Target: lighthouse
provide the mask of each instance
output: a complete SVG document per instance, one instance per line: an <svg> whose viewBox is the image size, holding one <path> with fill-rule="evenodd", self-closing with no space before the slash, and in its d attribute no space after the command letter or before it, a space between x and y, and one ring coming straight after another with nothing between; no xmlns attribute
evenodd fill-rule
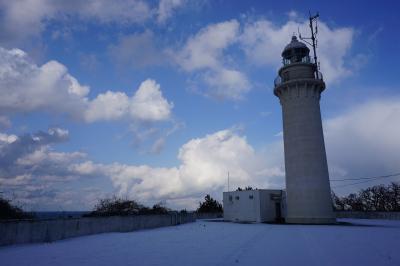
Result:
<svg viewBox="0 0 400 266"><path fill-rule="evenodd" d="M325 86L322 75L318 70L314 45L314 61L309 57L310 50L304 43L299 41L296 36L293 36L290 43L285 47L282 53L283 65L279 70L274 86L274 94L279 98L282 109L285 166L286 176L286 197L287 211L285 219L287 223L318 224L326 224L335 222L332 204L328 169L320 109L320 98Z"/></svg>

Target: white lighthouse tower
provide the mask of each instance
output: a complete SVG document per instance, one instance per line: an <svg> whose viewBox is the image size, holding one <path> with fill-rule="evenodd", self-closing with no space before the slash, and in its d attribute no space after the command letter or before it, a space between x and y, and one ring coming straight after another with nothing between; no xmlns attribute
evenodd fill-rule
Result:
<svg viewBox="0 0 400 266"><path fill-rule="evenodd" d="M274 93L279 98L282 108L285 163L286 177L286 196L287 204L286 223L322 224L335 222L332 204L328 170L319 103L321 94L325 87L322 74L318 72L317 64L311 60L309 55L310 49L303 43L297 40L296 36L293 36L291 41L282 51L283 65L279 71L279 75L276 79ZM316 56L314 51L314 61Z"/></svg>

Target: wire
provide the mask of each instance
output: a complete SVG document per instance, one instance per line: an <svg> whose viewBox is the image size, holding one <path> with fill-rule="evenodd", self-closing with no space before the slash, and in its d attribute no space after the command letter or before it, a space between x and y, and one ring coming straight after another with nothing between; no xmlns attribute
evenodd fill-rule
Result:
<svg viewBox="0 0 400 266"><path fill-rule="evenodd" d="M354 178L342 179L331 179L330 181L334 182L339 181L345 181L358 180L375 179L391 177L395 176L399 176L400 174L400 173L396 173L392 174L379 176L369 177Z"/></svg>
<svg viewBox="0 0 400 266"><path fill-rule="evenodd" d="M379 179L383 178L387 178L391 177L398 176L400 175L400 173L397 173L393 174L380 176L370 177L356 178L342 179L330 180L333 181L341 181L358 180L363 180L363 181L347 184L342 185L338 185L331 187L333 188L337 188L349 186L365 183Z"/></svg>

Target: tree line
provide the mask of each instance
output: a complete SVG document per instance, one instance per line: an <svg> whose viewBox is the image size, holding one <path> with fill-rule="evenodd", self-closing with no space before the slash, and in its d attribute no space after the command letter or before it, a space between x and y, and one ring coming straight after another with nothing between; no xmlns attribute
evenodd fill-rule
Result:
<svg viewBox="0 0 400 266"><path fill-rule="evenodd" d="M116 216L144 215L155 214L166 214L171 210L166 207L161 203L155 204L151 208L143 205L134 200L114 196L109 198L100 199L93 209L90 213L84 215L84 217L93 217Z"/></svg>
<svg viewBox="0 0 400 266"><path fill-rule="evenodd" d="M0 220L15 219L28 219L32 218L32 215L28 213L23 211L23 209L16 205L12 204L11 200L5 199L0 196Z"/></svg>
<svg viewBox="0 0 400 266"><path fill-rule="evenodd" d="M332 192L333 205L335 210L344 211L348 210L351 211L400 211L400 182L393 182L388 185L378 185L362 189L357 193L352 193L347 196L340 197L333 193Z"/></svg>

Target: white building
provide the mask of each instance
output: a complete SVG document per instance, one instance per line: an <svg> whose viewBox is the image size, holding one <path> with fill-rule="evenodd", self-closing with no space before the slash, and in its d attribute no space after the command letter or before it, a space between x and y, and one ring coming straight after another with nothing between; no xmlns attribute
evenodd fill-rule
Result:
<svg viewBox="0 0 400 266"><path fill-rule="evenodd" d="M285 205L285 191L281 190L264 189L248 190L239 191L223 192L224 221L243 222L281 222L286 212Z"/></svg>

